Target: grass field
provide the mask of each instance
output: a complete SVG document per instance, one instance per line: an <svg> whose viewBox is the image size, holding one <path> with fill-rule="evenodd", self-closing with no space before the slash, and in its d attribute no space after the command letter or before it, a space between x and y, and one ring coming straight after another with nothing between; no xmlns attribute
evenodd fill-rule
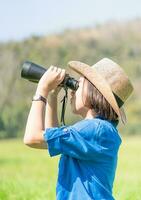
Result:
<svg viewBox="0 0 141 200"><path fill-rule="evenodd" d="M57 176L57 171L58 167L57 165L59 157L50 158L46 150L38 150L27 147L23 144L21 140L6 140L0 142L0 200L55 200L55 188ZM141 137L132 137L128 138L123 138L123 142L119 154L119 159L115 182L114 187L114 195L116 200L141 200L141 155L140 157L141 149Z"/></svg>

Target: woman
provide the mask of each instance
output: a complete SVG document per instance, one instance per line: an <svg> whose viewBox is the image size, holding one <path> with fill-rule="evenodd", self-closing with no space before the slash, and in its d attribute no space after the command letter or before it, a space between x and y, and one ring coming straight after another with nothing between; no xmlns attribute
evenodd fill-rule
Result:
<svg viewBox="0 0 141 200"><path fill-rule="evenodd" d="M69 62L69 67L80 74L79 86L76 92L72 91L71 94L71 106L74 113L82 116L84 119L70 126L64 126L58 127L57 110L57 95L60 89L56 87L61 83L65 76L65 70L52 66L47 71L40 80L32 104L30 112L28 117L24 139L24 143L33 148L48 148L50 156L53 156L61 154L56 192L56 196L57 200L113 200L112 190L117 163L118 150L121 143L121 139L118 132L117 127L119 121L126 122L126 117L122 106L130 95L133 89L131 82L121 67L111 60L106 58L104 58L91 67L89 65L76 61ZM45 115L45 106L46 108L46 118Z"/></svg>

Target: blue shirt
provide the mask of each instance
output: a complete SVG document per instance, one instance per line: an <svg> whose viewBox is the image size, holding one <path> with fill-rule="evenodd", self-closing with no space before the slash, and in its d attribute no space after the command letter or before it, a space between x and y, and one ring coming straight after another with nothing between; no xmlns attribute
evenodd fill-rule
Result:
<svg viewBox="0 0 141 200"><path fill-rule="evenodd" d="M91 119L85 119L78 122L73 125L69 126L56 127L52 128L47 128L44 134L44 138L48 145L48 149L50 156L55 156L61 154L59 165L59 169L57 185L56 190L56 199L59 200L113 200L112 191L113 183L117 164L117 160L118 150L121 143L121 139L116 128L116 124L98 117Z"/></svg>

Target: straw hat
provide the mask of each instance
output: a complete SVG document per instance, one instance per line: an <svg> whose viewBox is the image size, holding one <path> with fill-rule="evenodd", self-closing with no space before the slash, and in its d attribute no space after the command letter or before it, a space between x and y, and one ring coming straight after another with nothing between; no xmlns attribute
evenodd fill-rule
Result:
<svg viewBox="0 0 141 200"><path fill-rule="evenodd" d="M125 102L127 99L131 94L133 90L133 86L128 77L123 70L118 64L107 58L104 58L92 66L90 66L84 63L77 61L71 61L67 64L71 69L75 71L81 75L86 77L91 83L95 85L95 86L102 94L117 114L121 120L124 125L127 121L126 120L126 116L123 107L122 107Z"/></svg>

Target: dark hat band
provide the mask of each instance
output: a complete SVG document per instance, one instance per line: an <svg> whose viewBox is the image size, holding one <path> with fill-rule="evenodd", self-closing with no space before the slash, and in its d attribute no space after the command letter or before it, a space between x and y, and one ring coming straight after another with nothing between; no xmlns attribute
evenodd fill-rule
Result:
<svg viewBox="0 0 141 200"><path fill-rule="evenodd" d="M121 97L119 97L113 92L114 95L116 100L119 107L123 107L121 106L125 103L119 98Z"/></svg>

